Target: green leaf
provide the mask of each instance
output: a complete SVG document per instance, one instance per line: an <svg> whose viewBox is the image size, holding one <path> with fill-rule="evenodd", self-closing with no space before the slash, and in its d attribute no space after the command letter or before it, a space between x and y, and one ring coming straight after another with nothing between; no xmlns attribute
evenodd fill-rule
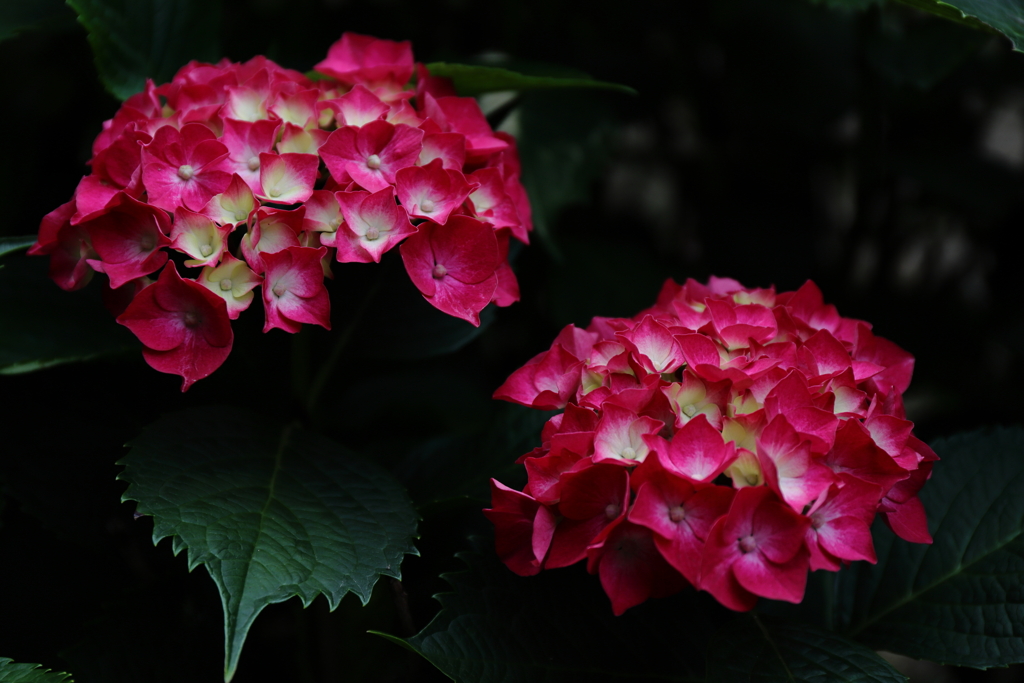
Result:
<svg viewBox="0 0 1024 683"><path fill-rule="evenodd" d="M999 428L966 433L936 442L933 447L941 458L919 496L927 512L933 545L911 544L897 538L879 523L874 531L878 563L874 566L858 563L838 576L839 618L849 625L848 634L869 646L942 663L981 668L1024 662L1024 445L1024 430Z"/></svg>
<svg viewBox="0 0 1024 683"><path fill-rule="evenodd" d="M0 298L4 303L0 308L0 375L27 372L63 363L86 360L121 352L139 349L139 344L128 330L114 321L101 302L99 286L95 284L75 292L66 292L53 283L47 275L47 260L39 257L14 256L4 259L4 268L0 269Z"/></svg>
<svg viewBox="0 0 1024 683"><path fill-rule="evenodd" d="M707 680L717 683L772 683L776 682L807 683L904 683L907 679L873 651L842 636L804 624L751 615L746 615L735 620L712 638L707 654Z"/></svg>
<svg viewBox="0 0 1024 683"><path fill-rule="evenodd" d="M0 42L28 31L44 29L61 30L74 27L74 17L62 0L10 0L0 4Z"/></svg>
<svg viewBox="0 0 1024 683"><path fill-rule="evenodd" d="M177 70L191 60L213 62L222 57L219 44L222 0L66 0L77 13L79 22L86 28L101 80L111 94L122 100L143 89L147 77L158 83L169 82Z"/></svg>
<svg viewBox="0 0 1024 683"><path fill-rule="evenodd" d="M499 67L491 66L436 62L426 65L431 75L449 78L453 81L456 91L462 96L476 96L487 92L541 90L574 88L597 89L611 90L636 95L637 93L634 89L624 85L596 80L586 77L534 76Z"/></svg>
<svg viewBox="0 0 1024 683"><path fill-rule="evenodd" d="M955 0L949 3L936 0L895 0L901 3L987 33L1001 33L1010 39L1016 50L1020 50L1019 42L1024 36L1024 7L1019 0Z"/></svg>
<svg viewBox="0 0 1024 683"><path fill-rule="evenodd" d="M420 633L402 641L458 683L561 683L568 680L617 680L704 681L701 656L709 635L721 620L732 615L706 595L689 591L666 598L648 601L615 618L596 576L587 575L582 564L529 577L515 576L490 551L459 554L469 566L469 570L443 576L456 592L437 595L443 610Z"/></svg>
<svg viewBox="0 0 1024 683"><path fill-rule="evenodd" d="M144 430L130 445L121 479L131 482L122 499L138 501L138 513L154 516L153 542L172 536L175 555L187 547L189 568L204 564L220 591L225 617L225 681L233 677L248 629L264 606L298 596L307 607L318 594L325 594L332 611L347 592L352 592L365 604L379 575L400 577L399 566L404 555L417 553L412 543L418 518L401 486L382 468L352 453L325 437L291 426L279 426L232 409L207 407L168 415Z"/></svg>
<svg viewBox="0 0 1024 683"><path fill-rule="evenodd" d="M21 250L26 249L36 242L36 235L29 235L27 236L0 236L0 258L6 254Z"/></svg>
<svg viewBox="0 0 1024 683"><path fill-rule="evenodd" d="M69 674L52 672L47 669L42 669L40 664L15 663L12 659L0 657L0 683L60 683L71 680Z"/></svg>

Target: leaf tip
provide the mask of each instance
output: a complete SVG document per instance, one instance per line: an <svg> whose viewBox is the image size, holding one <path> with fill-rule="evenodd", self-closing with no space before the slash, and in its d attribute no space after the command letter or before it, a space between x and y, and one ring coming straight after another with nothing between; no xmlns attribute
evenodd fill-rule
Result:
<svg viewBox="0 0 1024 683"><path fill-rule="evenodd" d="M379 636L390 642L399 646L411 652L418 654L417 650L404 639L384 632L373 630L367 630L366 633Z"/></svg>

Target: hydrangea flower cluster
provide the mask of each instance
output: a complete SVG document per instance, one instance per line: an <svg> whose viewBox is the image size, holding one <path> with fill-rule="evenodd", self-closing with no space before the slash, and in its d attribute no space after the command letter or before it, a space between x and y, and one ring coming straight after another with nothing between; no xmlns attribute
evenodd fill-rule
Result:
<svg viewBox="0 0 1024 683"><path fill-rule="evenodd" d="M708 284L666 282L654 306L631 319L595 318L587 328L565 327L550 347L511 375L494 397L541 409L559 409L542 430L542 445L519 459L529 476L522 493L492 480L492 508L484 512L495 525L497 553L511 569L522 576L587 560L590 573L597 573L617 615L651 597L672 594L688 584L711 593L722 604L734 610L751 610L758 597L801 602L809 570L836 570L852 560L877 561L869 528L877 513L902 539L930 544L924 510L917 495L931 471L936 454L913 434L901 400L913 374L913 357L888 340L874 335L868 322L841 317L811 281L795 292L745 288L732 279L711 278Z"/></svg>
<svg viewBox="0 0 1024 683"><path fill-rule="evenodd" d="M398 245L408 275L427 301L440 310L478 325L480 311L491 302L503 307L519 299L518 285L507 259L511 236L526 244L532 221L513 138L492 130L474 98L458 97L449 80L430 76L425 66L414 62L410 44L347 33L331 47L314 80L260 56L243 63L188 63L168 84L147 87L127 100L95 140L90 174L81 180L71 200L44 217L32 254L50 254L50 276L67 291L85 286L95 271L104 272L121 303L118 319L143 342L146 361L157 370L182 375L184 390L219 367L232 349L231 322L250 306L260 286L267 331L277 328L296 333L304 322L330 327L330 304L323 277L331 277L330 262L379 262L383 254Z"/></svg>

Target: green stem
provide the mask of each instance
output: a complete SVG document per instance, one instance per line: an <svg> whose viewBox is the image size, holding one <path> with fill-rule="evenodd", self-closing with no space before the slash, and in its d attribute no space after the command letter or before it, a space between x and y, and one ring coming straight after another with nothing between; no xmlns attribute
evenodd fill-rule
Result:
<svg viewBox="0 0 1024 683"><path fill-rule="evenodd" d="M367 308L379 289L382 279L379 274L354 313L349 323L342 332L331 351L327 359L320 367L310 384L306 402L307 414L311 414L328 380L334 372L343 352Z"/></svg>

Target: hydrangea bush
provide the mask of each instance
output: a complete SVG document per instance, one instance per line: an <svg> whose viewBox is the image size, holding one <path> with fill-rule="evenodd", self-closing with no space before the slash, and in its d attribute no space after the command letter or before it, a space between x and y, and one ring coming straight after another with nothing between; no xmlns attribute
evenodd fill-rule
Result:
<svg viewBox="0 0 1024 683"><path fill-rule="evenodd" d="M182 375L182 390L216 370L230 354L233 338L230 322L251 306L259 291L265 315L264 332L277 328L294 334L306 323L331 328L330 301L323 279L332 277L331 263L371 263L398 245L409 277L431 306L478 326L480 311L491 302L504 307L519 299L518 283L507 261L511 237L527 244L532 224L513 137L492 130L475 99L457 96L449 79L431 77L425 66L415 63L410 44L348 33L335 43L310 77L258 56L244 63L187 63L170 82L157 86L147 79L145 90L127 99L92 145L91 173L82 178L71 200L45 216L30 254L50 255L50 276L66 291L86 286L96 271L106 274L116 315L143 342L145 360L158 371Z"/></svg>
<svg viewBox="0 0 1024 683"><path fill-rule="evenodd" d="M548 349L514 372L494 396L538 409L564 410L545 424L541 446L519 459L528 472L528 484L521 493L492 480L493 507L485 511L496 527L497 553L513 571L524 576L586 560L589 571L598 575L617 615L651 597L668 595L688 584L707 591L731 610L751 610L758 596L797 603L803 599L809 570L835 571L855 560L877 561L869 526L878 514L898 536L915 543L931 543L925 512L917 494L931 473L936 454L912 433L901 399L911 380L914 358L891 342L872 333L870 323L841 317L811 281L795 292L745 288L733 279L713 278L707 284L666 282L655 305L631 318L595 318L585 330L568 325Z"/></svg>
<svg viewBox="0 0 1024 683"><path fill-rule="evenodd" d="M1021 376L1013 251L1002 248L1021 214L1019 156L999 149L1017 88L1015 55L972 25L1020 39L1024 15L1010 0L952 0L967 28L898 5L856 0L705 3L681 19L646 8L502 0L481 4L313 4L203 0L66 0L0 9L0 60L9 76L8 213L0 239L0 373L6 397L0 453L0 683L61 683L70 669L78 683L155 680L438 681L521 683L612 680L907 683L888 653L979 670L1024 662L1024 429L975 425L1019 419ZM585 65L640 89L594 80L574 68ZM27 21L43 42L18 42ZM781 287L752 288L708 272ZM379 25L382 38L342 31ZM471 62L416 62L416 53Z"/></svg>

